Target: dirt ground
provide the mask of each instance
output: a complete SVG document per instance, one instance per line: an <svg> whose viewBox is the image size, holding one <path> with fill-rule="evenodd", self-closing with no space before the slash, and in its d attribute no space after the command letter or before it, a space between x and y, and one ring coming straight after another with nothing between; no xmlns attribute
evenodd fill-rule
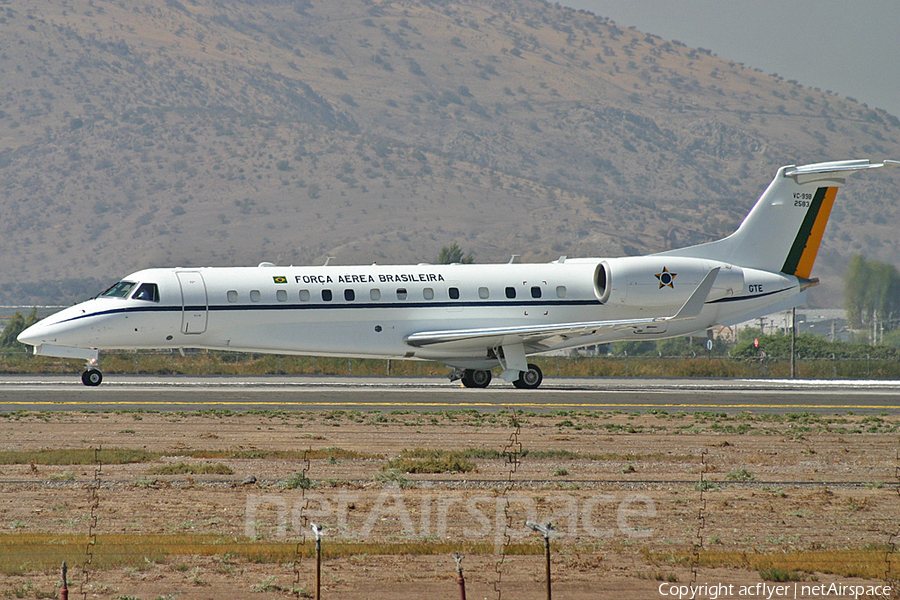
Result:
<svg viewBox="0 0 900 600"><path fill-rule="evenodd" d="M900 416L858 416L575 413L498 415L465 411L440 413L335 411L331 412L175 413L14 413L0 417L0 452L65 448L129 448L161 453L149 462L95 465L0 464L0 537L44 533L104 536L156 534L173 541L199 534L284 543L289 549L301 537L309 545L308 520L325 526L322 598L364 599L458 597L453 549L462 549L468 598L545 598L543 539L524 525L527 520L553 523L551 579L558 598L678 598L676 586L717 584L733 586L722 598L766 598L755 586L765 579L746 557L795 555L800 552L874 549L869 572L887 572L892 535L900 532L900 497L897 486ZM283 598L297 585L312 593L315 561L289 553L280 561L256 562L228 553L180 555L113 568L89 568L86 596L104 598ZM469 450L477 469L469 472L422 474L383 469L388 461L410 450ZM20 572L0 575L0 593L8 597L57 597L58 571L29 568L23 557ZM790 586L781 597L816 598L825 594L809 591L820 584L882 585L882 576L857 577L833 567L798 572L800 581L766 584ZM151 470L176 463L225 465L231 473L160 475ZM81 593L85 547L79 543L72 546L70 595ZM707 566L707 552L743 555L745 565ZM303 470L314 485L308 489L290 489L284 482ZM693 558L699 545L705 558ZM524 546L530 554L511 553Z"/></svg>

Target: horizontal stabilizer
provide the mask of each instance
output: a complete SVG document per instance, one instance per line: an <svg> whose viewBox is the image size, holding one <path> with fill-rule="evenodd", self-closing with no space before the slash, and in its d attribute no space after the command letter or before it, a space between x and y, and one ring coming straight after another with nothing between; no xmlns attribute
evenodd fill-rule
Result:
<svg viewBox="0 0 900 600"><path fill-rule="evenodd" d="M707 274L692 294L677 313L672 317L666 320L676 320L696 318L700 314L711 291L720 269L720 267L716 267Z"/></svg>

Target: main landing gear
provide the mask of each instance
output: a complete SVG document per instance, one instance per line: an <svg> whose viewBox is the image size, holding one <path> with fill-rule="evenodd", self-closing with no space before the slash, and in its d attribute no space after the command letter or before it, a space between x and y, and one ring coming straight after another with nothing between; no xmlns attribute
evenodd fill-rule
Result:
<svg viewBox="0 0 900 600"><path fill-rule="evenodd" d="M475 369L467 369L454 372L451 376L451 380L460 379L464 387L469 388L487 388L492 381L492 375L490 370ZM536 389L541 385L543 378L541 369L536 365L532 364L528 364L528 370L520 372L518 379L512 382L514 386L519 389Z"/></svg>
<svg viewBox="0 0 900 600"><path fill-rule="evenodd" d="M514 388L522 389L536 389L541 385L543 377L541 369L536 365L532 364L528 364L528 370L520 372L519 378L513 381Z"/></svg>
<svg viewBox="0 0 900 600"><path fill-rule="evenodd" d="M490 370L470 369L466 369L462 374L461 379L464 387L469 388L487 388L492 380L492 374Z"/></svg>

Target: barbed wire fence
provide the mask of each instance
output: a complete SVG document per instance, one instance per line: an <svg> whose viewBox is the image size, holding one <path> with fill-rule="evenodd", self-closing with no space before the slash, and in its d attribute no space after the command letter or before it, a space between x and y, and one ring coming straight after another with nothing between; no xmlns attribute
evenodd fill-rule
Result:
<svg viewBox="0 0 900 600"><path fill-rule="evenodd" d="M503 541L494 568L496 597L501 600L503 595L503 584L510 568L506 551L512 540L508 526L510 511L509 494L516 484L516 476L523 459L523 427L519 411L511 408L504 408L508 413L510 432L501 453L508 466L505 484L501 490L503 515ZM690 548L691 554L690 564L691 584L697 584L703 562L703 553L706 549L710 518L710 491L715 489L716 479L710 479L709 474L715 470L709 448L703 447L700 451L696 502L696 528ZM85 544L80 587L82 598L87 599L97 568L95 561L101 512L100 492L103 487L104 470L102 446L90 447L93 452L93 477L88 486L87 521L88 538ZM306 485L302 485L295 522L299 523L300 540L295 542L293 568L294 586L290 591L299 598L304 596L302 557L305 552L305 529L309 523L306 513L309 503ZM896 567L900 542L900 522L894 522L889 534L884 555L884 580L893 590L891 598L898 598ZM895 482L893 493L900 504L900 440L893 456L892 475ZM311 448L306 448L300 461L300 478L306 481L311 470Z"/></svg>
<svg viewBox="0 0 900 600"><path fill-rule="evenodd" d="M887 548L885 554L885 563L884 582L891 587L892 593L888 598L895 599L900 597L900 580L897 576L894 564L897 559L898 549L898 542L900 542L900 522L897 522L889 536L887 542ZM894 465L894 478L897 484L895 489L898 501L900 501L900 445L895 452Z"/></svg>
<svg viewBox="0 0 900 600"><path fill-rule="evenodd" d="M102 446L99 445L93 448L94 454L94 463L95 467L93 480L89 485L89 505L88 536L85 549L85 559L82 565L82 578L80 586L80 590L83 600L87 600L88 589L90 585L90 579L93 566L94 552L97 542L97 531L100 505L99 492L101 486L102 464L101 454Z"/></svg>
<svg viewBox="0 0 900 600"><path fill-rule="evenodd" d="M704 535L706 526L707 510L707 501L706 494L708 482L705 478L708 465L707 461L708 449L704 447L700 454L701 463L699 485L698 483L699 495L699 505L697 521L697 530L692 548L691 571L691 584L694 585L697 581L701 559L701 554L704 548Z"/></svg>
<svg viewBox="0 0 900 600"><path fill-rule="evenodd" d="M310 453L312 449L306 448L301 459L301 474L300 478L301 498L298 505L296 518L292 518L292 522L299 524L299 539L295 544L293 565L294 575L294 585L292 591L297 598L303 597L304 587L302 583L302 560L305 549L305 543L306 529L309 524L307 513L309 501L306 495L307 489L312 486L308 476L311 466Z"/></svg>
<svg viewBox="0 0 900 600"><path fill-rule="evenodd" d="M503 528L503 542L499 550L499 556L494 568L496 576L493 586L498 600L502 599L502 581L507 549L512 540L509 531L509 500L508 495L513 486L515 474L520 466L523 446L520 440L521 426L518 417L518 409L506 408L510 413L510 424L513 428L501 454L506 457L509 467L507 479L502 491Z"/></svg>

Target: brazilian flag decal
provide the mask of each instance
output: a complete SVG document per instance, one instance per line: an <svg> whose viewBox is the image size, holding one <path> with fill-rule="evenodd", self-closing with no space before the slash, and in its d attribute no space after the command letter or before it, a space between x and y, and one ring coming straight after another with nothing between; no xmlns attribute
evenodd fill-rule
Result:
<svg viewBox="0 0 900 600"><path fill-rule="evenodd" d="M284 276L274 276L273 279L274 283L279 284L286 284L288 279Z"/></svg>

